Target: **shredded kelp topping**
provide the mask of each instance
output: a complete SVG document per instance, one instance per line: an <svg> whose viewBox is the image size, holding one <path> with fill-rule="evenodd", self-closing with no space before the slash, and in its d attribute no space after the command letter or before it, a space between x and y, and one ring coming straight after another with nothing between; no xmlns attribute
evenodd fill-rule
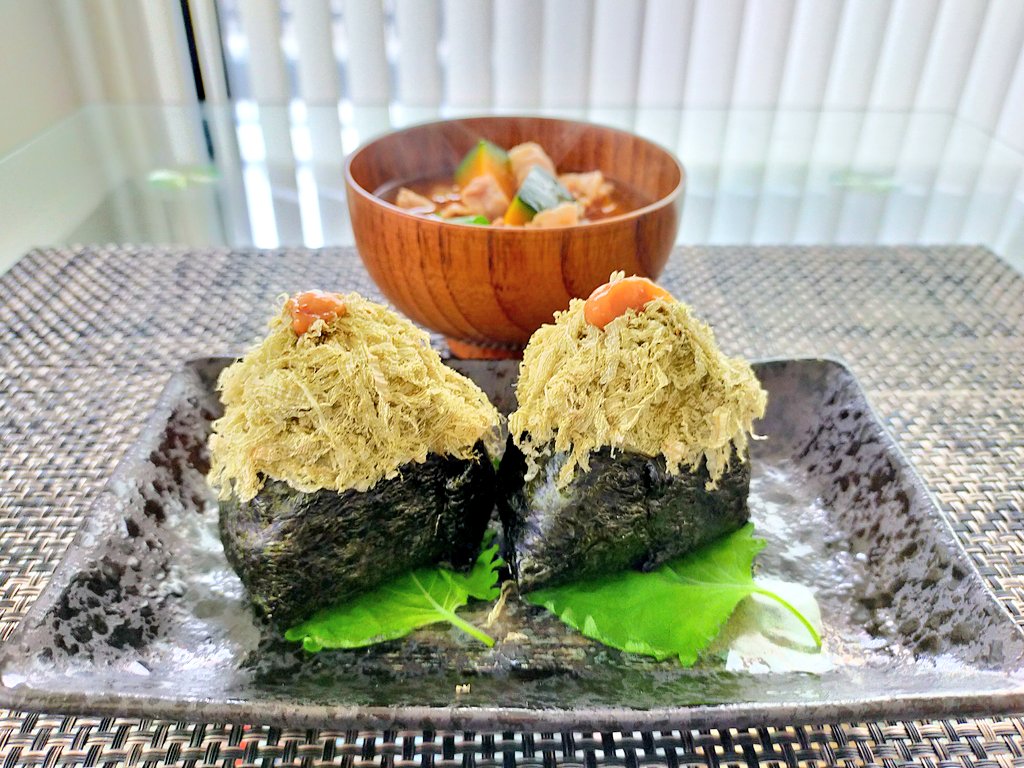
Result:
<svg viewBox="0 0 1024 768"><path fill-rule="evenodd" d="M600 330L585 321L583 300L572 300L568 309L555 315L555 322L535 331L525 351L516 392L519 408L509 419L510 434L527 458L527 479L537 475L539 458L553 452L565 452L568 457L557 478L557 486L566 487L577 470L588 471L590 453L605 446L651 456L664 455L669 473L677 474L683 466L694 472L705 458L713 489L728 465L734 444L743 459L754 419L763 416L767 397L746 361L725 356L718 348L711 328L696 318L683 302L658 297L639 312L629 310Z"/></svg>
<svg viewBox="0 0 1024 768"><path fill-rule="evenodd" d="M210 482L224 499L233 494L242 501L255 497L266 477L283 481L299 491L369 489L381 479L395 477L403 463L424 461L429 453L468 459L474 457L473 445L498 425L498 413L477 385L443 364L427 334L385 307L351 293L344 296L347 314L329 321L318 319L299 337L292 328L292 319L284 307L270 322L270 334L240 360L223 371L217 384L226 413L212 424Z"/></svg>

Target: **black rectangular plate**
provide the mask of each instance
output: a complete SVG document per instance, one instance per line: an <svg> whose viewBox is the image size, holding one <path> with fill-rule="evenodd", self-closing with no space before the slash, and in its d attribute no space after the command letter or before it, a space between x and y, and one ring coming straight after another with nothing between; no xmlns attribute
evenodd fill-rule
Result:
<svg viewBox="0 0 1024 768"><path fill-rule="evenodd" d="M224 559L216 531L216 507L204 479L208 425L220 410L213 383L228 359L196 360L171 379L153 415L43 593L0 653L0 705L46 711L318 726L627 731L667 728L977 715L1024 709L1024 635L983 583L920 481L870 408L852 374L837 361L780 359L754 365L770 399L752 450L751 518L768 545L757 562L759 572L814 588L822 613L828 670L818 673L728 671L715 660L691 669L607 649L573 632L540 609L513 603L490 631L500 640L491 650L450 628L434 627L374 648L309 655L253 622L242 587ZM513 406L516 363L452 362L476 381L505 413ZM489 605L470 609L469 620L483 621Z"/></svg>

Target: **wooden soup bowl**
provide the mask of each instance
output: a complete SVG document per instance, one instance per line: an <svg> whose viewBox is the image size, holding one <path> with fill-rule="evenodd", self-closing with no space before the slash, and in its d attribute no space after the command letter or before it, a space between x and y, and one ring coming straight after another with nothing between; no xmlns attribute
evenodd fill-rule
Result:
<svg viewBox="0 0 1024 768"><path fill-rule="evenodd" d="M429 123L391 133L366 144L348 158L345 169L347 199L357 248L368 271L388 299L412 320L447 337L453 354L460 357L518 357L534 330L546 323L574 297L586 297L614 271L657 278L668 259L679 226L685 180L684 169L674 155L650 141L621 130L574 121L535 117L480 117ZM452 224L411 214L374 194L399 182L450 175L462 157L481 137L507 148L525 141L537 141L548 151L560 172L600 169L612 181L627 184L650 202L639 209L595 222L551 229L503 228Z"/></svg>

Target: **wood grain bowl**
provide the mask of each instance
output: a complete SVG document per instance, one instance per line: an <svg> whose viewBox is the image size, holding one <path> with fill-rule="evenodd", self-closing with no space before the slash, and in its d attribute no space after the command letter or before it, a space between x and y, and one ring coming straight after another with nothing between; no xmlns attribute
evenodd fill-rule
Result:
<svg viewBox="0 0 1024 768"><path fill-rule="evenodd" d="M668 259L679 226L685 182L684 168L670 152L647 140L621 130L574 121L535 117L481 117L438 122L412 127L383 136L358 149L346 162L345 175L348 205L357 248L369 272L387 298L411 319L446 336L454 354L461 357L517 357L533 332L576 297L585 297L615 270L656 278ZM447 175L480 137L507 148L532 139L547 149L562 172L600 169L612 180L629 185L651 203L627 213L577 226L543 229L483 227L452 224L411 214L374 194L395 182Z"/></svg>

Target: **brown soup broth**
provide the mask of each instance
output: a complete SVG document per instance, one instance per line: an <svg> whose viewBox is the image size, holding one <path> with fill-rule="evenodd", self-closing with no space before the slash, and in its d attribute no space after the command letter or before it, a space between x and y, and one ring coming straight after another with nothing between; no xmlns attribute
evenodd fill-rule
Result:
<svg viewBox="0 0 1024 768"><path fill-rule="evenodd" d="M454 184L450 175L437 175L411 180L400 180L387 183L374 191L374 195L390 203L395 204L399 189L404 187L433 200L436 204L441 205L459 199L458 186ZM595 221L627 213L645 206L653 202L634 188L613 178L605 177L613 186L612 192L601 207L592 206L587 209L584 215L585 221Z"/></svg>

